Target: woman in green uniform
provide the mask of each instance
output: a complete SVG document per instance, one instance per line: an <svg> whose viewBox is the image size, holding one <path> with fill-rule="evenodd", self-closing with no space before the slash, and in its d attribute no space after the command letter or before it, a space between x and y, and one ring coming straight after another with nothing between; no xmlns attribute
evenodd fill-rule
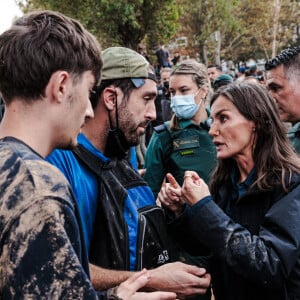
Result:
<svg viewBox="0 0 300 300"><path fill-rule="evenodd" d="M197 172L201 178L208 182L217 162L215 147L208 133L209 128L208 124L209 112L206 105L211 89L206 67L202 64L194 60L185 60L178 65L171 73L169 84L171 96L171 107L174 113L171 120L155 128L147 149L144 166L146 170L144 178L148 183L156 198L160 190L165 177L168 172L172 173L180 185L183 183L183 177L186 170L192 170ZM179 253L180 259L187 263L195 264L209 270L209 260L210 254L208 250L204 249L200 256L194 257L179 248ZM193 299L202 300L207 300L211 298L210 291L206 295L202 296L193 297Z"/></svg>

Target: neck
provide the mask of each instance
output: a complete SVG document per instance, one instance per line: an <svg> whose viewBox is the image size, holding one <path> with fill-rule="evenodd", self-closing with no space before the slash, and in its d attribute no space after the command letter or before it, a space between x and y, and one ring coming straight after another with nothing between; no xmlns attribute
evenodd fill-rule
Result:
<svg viewBox="0 0 300 300"><path fill-rule="evenodd" d="M104 124L103 119L99 118L95 115L94 119L89 120L82 130L83 133L87 138L93 145L96 148L103 153L104 153L107 141L107 137L109 128L109 124L108 120ZM101 121L98 120L100 119Z"/></svg>
<svg viewBox="0 0 300 300"><path fill-rule="evenodd" d="M204 103L202 104L201 105L199 109L195 115L191 120L194 124L198 124L198 125L202 122L206 120L208 117L207 111L206 111Z"/></svg>
<svg viewBox="0 0 300 300"><path fill-rule="evenodd" d="M3 138L9 136L16 138L22 141L33 149L39 154L43 157L45 157L51 153L55 147L55 146L52 142L51 125L47 123L47 121L40 112L38 113L34 111L29 111L12 103L7 109L6 107L5 113L0 125L0 138Z"/></svg>
<svg viewBox="0 0 300 300"><path fill-rule="evenodd" d="M254 163L252 157L251 158L247 158L243 157L244 158L240 158L237 160L237 164L240 174L240 178L239 182L241 182L245 181L249 174L253 168L254 167Z"/></svg>

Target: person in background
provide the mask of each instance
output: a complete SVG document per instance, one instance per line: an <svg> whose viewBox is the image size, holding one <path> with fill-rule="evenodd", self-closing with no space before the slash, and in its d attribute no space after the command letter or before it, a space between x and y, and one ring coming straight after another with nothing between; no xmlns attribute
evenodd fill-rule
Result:
<svg viewBox="0 0 300 300"><path fill-rule="evenodd" d="M212 283L215 300L223 299L263 300L267 299L278 300L299 299L300 293L300 226L299 222L300 208L300 159L293 150L286 136L286 130L279 117L274 101L264 86L251 84L242 82L225 86L219 89L211 99L211 110L212 124L209 132L217 149L218 165L212 177L209 188L201 177L194 171L186 171L182 190L171 174L168 175L170 183L160 192L159 197L165 208L171 210L174 214L169 213L171 229L181 243L190 251L196 254L204 245L213 252L212 267Z"/></svg>
<svg viewBox="0 0 300 300"><path fill-rule="evenodd" d="M156 119L152 121L149 125L146 130L145 137L145 152L143 152L143 167L144 165L144 161L147 147L153 133L153 128L164 123L166 121L170 121L172 114L172 110L170 106L171 103L169 87L169 80L172 69L167 67L161 69L160 74L160 80L157 86L157 96L155 100L156 114Z"/></svg>
<svg viewBox="0 0 300 300"><path fill-rule="evenodd" d="M143 56L145 57L145 59L150 63L148 64L152 64L149 56L147 52L146 46L142 44L139 44L137 48L137 52Z"/></svg>
<svg viewBox="0 0 300 300"><path fill-rule="evenodd" d="M181 59L181 58L180 54L177 50L174 54L173 58L171 60L173 68L174 67L178 65L180 63Z"/></svg>
<svg viewBox="0 0 300 300"><path fill-rule="evenodd" d="M245 82L253 84L261 84L260 82L256 77L252 76L245 76L243 80L243 82Z"/></svg>
<svg viewBox="0 0 300 300"><path fill-rule="evenodd" d="M214 90L215 91L222 86L229 84L233 82L233 78L230 75L224 74L217 76L216 78L213 82L212 86Z"/></svg>
<svg viewBox="0 0 300 300"><path fill-rule="evenodd" d="M220 65L216 64L210 64L212 65L208 65L207 70L208 76L210 80L211 84L212 86L214 81L218 76L219 76L223 74L222 69L222 67Z"/></svg>
<svg viewBox="0 0 300 300"><path fill-rule="evenodd" d="M236 76L235 81L239 82L243 81L245 77L246 68L247 67L243 65L239 67L238 68L238 69L236 73Z"/></svg>
<svg viewBox="0 0 300 300"><path fill-rule="evenodd" d="M210 277L204 269L174 261L168 237L164 229L165 221L163 211L156 204L150 188L139 174L130 165L127 158L128 150L139 143L139 137L144 133L148 123L156 117L154 101L157 94L156 81L153 72L145 58L133 50L122 47L109 47L102 52L103 66L101 84L95 88L91 96L91 100L95 116L83 127L82 132L78 137L78 146L72 151L55 150L47 159L62 171L72 186L78 204L86 239L86 247L88 251L93 285L98 289L107 289L119 284L130 277L134 271L144 268L149 269L149 280L146 284L146 290L161 290L174 292L181 297L205 293L210 283Z"/></svg>
<svg viewBox="0 0 300 300"><path fill-rule="evenodd" d="M275 101L282 121L285 122L290 122L292 125L288 132L288 137L298 154L300 154L300 47L295 47L291 48L288 48L284 50L274 58L273 58L266 62L265 66L267 78L266 84L271 94Z"/></svg>
<svg viewBox="0 0 300 300"><path fill-rule="evenodd" d="M155 54L157 58L158 73L160 73L161 68L165 68L166 67L170 68L171 67L170 62L169 53L167 49L166 50L165 45L161 44L163 45L158 46L160 47L155 51Z"/></svg>
<svg viewBox="0 0 300 300"><path fill-rule="evenodd" d="M152 189L155 197L157 197L167 172L170 172L174 174L179 183L183 183L183 177L185 170L191 169L200 173L207 182L216 163L216 152L210 136L208 134L208 126L206 121L209 117L209 113L206 109L206 103L210 90L210 84L206 67L194 60L185 60L176 67L172 72L170 78L171 107L174 113L170 122L165 123L158 127L154 128L154 132L147 148L145 162L146 171L144 178Z"/></svg>
<svg viewBox="0 0 300 300"><path fill-rule="evenodd" d="M101 74L102 63L100 46L94 37L82 27L80 23L57 12L40 11L26 14L15 21L12 27L0 35L0 89L5 105L4 116L0 125L0 191L0 299L99 299L154 299L175 299L177 294L161 292L146 294L136 292L150 280L149 273L145 270L133 276L119 286L102 293L96 293L89 278L89 268L77 205L69 184L61 172L43 159L55 148L71 148L77 144L77 136L86 120L94 116L89 97L92 88L98 84Z"/></svg>
<svg viewBox="0 0 300 300"><path fill-rule="evenodd" d="M181 63L172 71L170 79L171 107L174 113L170 122L167 122L155 128L146 152L145 163L145 171L144 178L151 188L156 198L167 174L170 171L182 185L184 173L187 169L197 171L208 182L211 174L216 164L216 152L211 138L208 134L208 125L206 122L209 117L209 113L206 109L206 101L210 91L210 83L205 66L193 60L186 60ZM180 252L182 259L192 263L207 267L208 255L206 254L198 258L191 257L186 253ZM203 299L209 299L210 295L208 293Z"/></svg>

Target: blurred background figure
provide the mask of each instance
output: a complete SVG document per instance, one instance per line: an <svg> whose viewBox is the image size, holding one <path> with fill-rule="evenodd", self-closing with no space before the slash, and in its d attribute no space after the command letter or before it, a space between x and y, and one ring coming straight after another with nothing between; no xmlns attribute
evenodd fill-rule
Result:
<svg viewBox="0 0 300 300"><path fill-rule="evenodd" d="M166 50L165 45L162 44L155 52L155 54L157 58L157 71L159 76L161 68L167 67L171 67L169 53L167 49Z"/></svg>
<svg viewBox="0 0 300 300"><path fill-rule="evenodd" d="M222 69L223 68L219 65L215 64L212 64L208 66L207 69L208 76L210 80L211 84L213 84L213 82L216 78L222 74L223 74Z"/></svg>
<svg viewBox="0 0 300 300"><path fill-rule="evenodd" d="M212 86L214 90L215 91L222 86L229 84L233 82L233 78L230 75L224 74L217 76L216 78L213 82Z"/></svg>
<svg viewBox="0 0 300 300"><path fill-rule="evenodd" d="M180 54L179 52L175 52L173 58L171 60L173 66L175 66L179 63L181 59Z"/></svg>
<svg viewBox="0 0 300 300"><path fill-rule="evenodd" d="M171 118L172 114L172 110L170 106L171 103L169 87L169 83L170 75L172 71L172 68L171 68L166 67L161 69L160 74L160 79L158 84L157 85L157 92L158 90L157 96L155 100L156 114L156 119L152 121L149 124L146 130L145 137L145 142L146 146L148 145L151 138L153 132L153 128L164 123L165 121L169 121Z"/></svg>

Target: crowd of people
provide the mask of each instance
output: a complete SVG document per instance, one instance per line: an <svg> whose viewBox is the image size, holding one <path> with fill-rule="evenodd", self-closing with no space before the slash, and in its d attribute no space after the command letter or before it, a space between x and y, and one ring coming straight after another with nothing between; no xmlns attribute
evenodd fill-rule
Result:
<svg viewBox="0 0 300 300"><path fill-rule="evenodd" d="M300 300L300 226L298 220L300 213L300 47L288 48L266 63L264 78L254 68L236 78L224 73L218 65L205 65L192 59L182 60L177 52L171 64L169 54L163 45L157 51L160 80L141 46L137 51L123 47L102 48L94 37L77 21L58 12L40 11L27 13L15 21L12 27L0 35L0 92L5 106L0 130L0 299L91 299L146 300L187 298L200 300L219 299ZM133 156L143 137L146 144L145 162L138 166L133 164Z"/></svg>

